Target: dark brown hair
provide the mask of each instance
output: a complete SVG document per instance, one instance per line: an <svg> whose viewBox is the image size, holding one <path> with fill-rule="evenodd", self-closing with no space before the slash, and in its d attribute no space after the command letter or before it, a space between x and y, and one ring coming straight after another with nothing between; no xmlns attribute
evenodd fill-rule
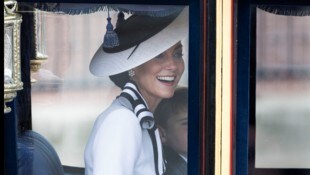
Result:
<svg viewBox="0 0 310 175"><path fill-rule="evenodd" d="M109 76L109 77L114 83L114 84L122 89L126 83L130 80L129 76L128 71L127 71L114 75Z"/></svg>

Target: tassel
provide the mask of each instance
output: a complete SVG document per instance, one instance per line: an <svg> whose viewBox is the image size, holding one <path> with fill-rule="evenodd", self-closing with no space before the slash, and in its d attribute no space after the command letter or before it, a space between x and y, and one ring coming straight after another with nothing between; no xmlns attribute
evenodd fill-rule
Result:
<svg viewBox="0 0 310 175"><path fill-rule="evenodd" d="M105 36L104 35L103 47L108 48L112 48L116 46L119 46L119 40L117 35L113 29L113 25L111 23L111 19L109 15L109 10L108 13L108 17L107 19L108 23L106 27L107 30Z"/></svg>

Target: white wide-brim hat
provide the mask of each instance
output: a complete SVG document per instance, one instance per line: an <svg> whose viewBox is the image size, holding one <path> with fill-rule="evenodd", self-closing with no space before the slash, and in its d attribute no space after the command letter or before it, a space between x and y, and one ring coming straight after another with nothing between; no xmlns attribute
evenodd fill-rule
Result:
<svg viewBox="0 0 310 175"><path fill-rule="evenodd" d="M103 45L100 46L95 54L92 59L89 68L91 73L97 76L108 76L118 74L136 67L150 60L168 49L180 41L188 37L188 7L185 7L177 16L162 29L158 32L149 35L152 36L145 36L148 38L141 41L135 38L135 32L129 30L128 32L118 33L120 42L120 46L115 48L103 48ZM127 40L125 45L128 46L122 46L122 41ZM134 19L129 20L130 16L129 18L125 20L125 26L127 21L134 21ZM128 44L129 40L136 40ZM156 23L155 25L150 28L156 28ZM115 30L117 34L118 26ZM151 24L152 24L152 21L147 21ZM137 24L137 21L132 23ZM148 31L143 31L147 34ZM155 22L159 20L157 19ZM164 19L165 17L161 18Z"/></svg>

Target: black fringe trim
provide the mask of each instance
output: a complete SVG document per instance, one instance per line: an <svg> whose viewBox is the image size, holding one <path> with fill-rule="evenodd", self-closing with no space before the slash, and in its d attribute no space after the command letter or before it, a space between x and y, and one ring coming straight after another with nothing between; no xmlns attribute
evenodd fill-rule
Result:
<svg viewBox="0 0 310 175"><path fill-rule="evenodd" d="M152 8L147 8L143 9L143 5L137 5L136 9L134 5L128 5L128 7L125 6L127 5L107 4L92 4L70 3L32 3L34 4L26 3L19 3L19 5L30 6L31 6L36 9L43 11L63 14L74 15L88 14L97 12L102 11L106 11L111 10L109 11L123 12L129 14L150 15L148 16L160 17L167 16L173 13L175 13L179 11L185 7L183 6L163 6L156 8L154 5L154 9Z"/></svg>
<svg viewBox="0 0 310 175"><path fill-rule="evenodd" d="M294 16L310 16L310 6L284 6L266 5L258 5L257 7L262 10L266 11L270 13L273 13L277 15Z"/></svg>

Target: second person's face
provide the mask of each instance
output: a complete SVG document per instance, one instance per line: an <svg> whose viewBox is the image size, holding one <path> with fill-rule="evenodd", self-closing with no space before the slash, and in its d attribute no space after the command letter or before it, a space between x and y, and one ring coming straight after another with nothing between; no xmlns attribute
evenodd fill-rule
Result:
<svg viewBox="0 0 310 175"><path fill-rule="evenodd" d="M182 45L179 41L178 43L159 55L147 62L141 65L134 69L135 73L133 80L137 83L138 87L144 98L153 100L158 99L169 98L173 96L176 87L184 71L184 63L182 49Z"/></svg>
<svg viewBox="0 0 310 175"><path fill-rule="evenodd" d="M165 145L171 148L178 153L181 154L185 157L187 157L187 150L188 130L188 117L187 112L183 111L184 112L177 113L173 116L168 119L166 123L166 127L164 129Z"/></svg>

